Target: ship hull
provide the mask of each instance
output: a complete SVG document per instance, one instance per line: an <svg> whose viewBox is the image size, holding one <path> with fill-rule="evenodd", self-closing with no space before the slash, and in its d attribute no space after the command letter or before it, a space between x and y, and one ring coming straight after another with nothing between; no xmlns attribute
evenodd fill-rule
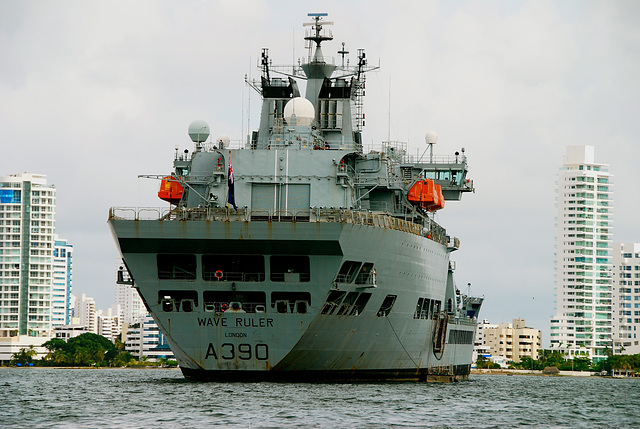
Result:
<svg viewBox="0 0 640 429"><path fill-rule="evenodd" d="M367 225L344 222L283 222L137 221L112 218L109 223L124 260L149 311L167 339L185 376L190 379L213 380L289 380L293 381L350 380L422 380L445 381L466 379L469 375L475 323L448 317L443 338L450 338L453 329L465 344L442 344L437 348L434 341L440 322L431 315L419 317L415 305L422 297L444 304L448 276L449 254L446 246L416 234L382 225ZM207 277L200 262L207 258L224 259L225 255L255 255L267 260L265 269L253 268L263 274L247 282L243 276L233 281L216 272ZM159 256L193 255L197 265L193 278L161 278ZM296 273L290 278L277 277L268 260L276 256L288 258L301 255L309 258L308 275ZM376 266L374 281L350 283L336 275L346 261L359 261ZM242 304L248 311L216 306L210 296L232 296L236 299L264 294L264 307ZM345 305L330 312L328 297L342 292L354 302L361 296L367 299L366 306L352 306L340 314ZM396 300L387 315L381 310L390 295ZM185 296L192 300L185 312Z"/></svg>

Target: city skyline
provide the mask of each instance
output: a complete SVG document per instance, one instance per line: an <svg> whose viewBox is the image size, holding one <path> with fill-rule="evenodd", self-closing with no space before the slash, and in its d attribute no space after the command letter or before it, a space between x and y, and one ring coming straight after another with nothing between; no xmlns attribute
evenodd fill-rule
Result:
<svg viewBox="0 0 640 429"><path fill-rule="evenodd" d="M487 297L480 317L503 323L519 316L543 331L543 342L548 343L547 323L553 311L554 182L566 145L593 144L602 162L610 165L616 181L616 208L613 241L639 242L636 214L640 208L634 193L640 174L634 167L640 157L638 113L640 96L637 25L640 7L632 3L497 2L487 6L471 2L404 2L389 10L379 3L324 2L323 10L335 24L334 39L324 52L337 58L341 40L355 40L349 56L353 62L358 48L365 48L371 65L380 61L381 71L369 78L364 106L367 122L364 131L366 145L386 139L409 141L409 153L423 153L425 132L433 128L441 136L434 152L448 154L465 147L477 193L447 206L437 217L453 236L461 238L461 248L451 256L457 263L456 279L461 290L471 283L473 293ZM118 255L105 220L110 206L166 206L157 197L158 183L137 174L169 174L175 146L192 150L186 127L194 119L205 119L211 126L213 139L226 135L236 142L257 125L257 95L243 83L244 76L257 77L256 63L262 47L268 47L276 65L305 55L302 38L308 6L285 1L275 6L253 1L242 5L147 3L128 5L70 4L51 5L31 2L0 4L0 58L6 66L0 74L0 138L10 156L0 160L1 174L30 172L46 174L57 190L57 233L74 245L74 290L95 297L98 308L113 306L114 260ZM407 63L425 71L421 76L409 76ZM291 46L290 51L278 50L278 46Z"/></svg>

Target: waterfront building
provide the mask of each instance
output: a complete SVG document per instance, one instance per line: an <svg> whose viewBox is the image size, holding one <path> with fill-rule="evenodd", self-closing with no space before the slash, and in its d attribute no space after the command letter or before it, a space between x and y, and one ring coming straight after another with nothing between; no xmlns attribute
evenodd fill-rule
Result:
<svg viewBox="0 0 640 429"><path fill-rule="evenodd" d="M579 354L586 348L593 362L606 359L606 350L612 347L612 318L611 249L613 202L612 195L612 178L607 165L595 162L595 149L591 146L569 146L564 157L564 162L558 174L557 191L557 218L555 284L556 293L555 314L550 323L550 347L571 355Z"/></svg>
<svg viewBox="0 0 640 429"><path fill-rule="evenodd" d="M487 328L495 328L499 325L490 323L487 319L482 319L484 320L479 321L476 327L476 331L473 354L472 361L472 368L476 367L477 360L479 356L483 356L486 358L491 358L491 353L488 346L485 343L485 333Z"/></svg>
<svg viewBox="0 0 640 429"><path fill-rule="evenodd" d="M0 337L23 335L34 337L49 337L52 333L53 254L55 246L55 218L56 188L48 183L45 175L25 173L0 177Z"/></svg>
<svg viewBox="0 0 640 429"><path fill-rule="evenodd" d="M73 256L73 246L66 240L55 236L55 245L53 255L53 274L52 297L52 309L51 324L54 329L59 326L69 325L71 321L71 302L72 280Z"/></svg>
<svg viewBox="0 0 640 429"><path fill-rule="evenodd" d="M41 336L37 337L26 335L18 335L16 336L0 336L0 365L8 365L13 355L19 352L23 349L29 349L32 345L36 354L33 358L36 359L41 359L49 352L41 345L43 344L51 339L50 337Z"/></svg>
<svg viewBox="0 0 640 429"><path fill-rule="evenodd" d="M75 297L74 312L77 318L77 323L73 324L83 325L87 327L88 332L97 334L98 332L96 307L94 298L88 297L83 293L81 295Z"/></svg>
<svg viewBox="0 0 640 429"><path fill-rule="evenodd" d="M76 337L88 332L87 327L82 325L65 325L63 326L56 326L54 330L55 338L58 338L68 342L69 339Z"/></svg>
<svg viewBox="0 0 640 429"><path fill-rule="evenodd" d="M612 255L613 265L613 315L612 324L614 349L614 353L631 354L640 353L640 243L614 243Z"/></svg>
<svg viewBox="0 0 640 429"><path fill-rule="evenodd" d="M122 340L125 345L125 350L132 354L132 355L138 358L142 355L141 354L142 330L140 320L138 320L130 325L125 323L122 327Z"/></svg>
<svg viewBox="0 0 640 429"><path fill-rule="evenodd" d="M500 356L516 363L520 362L524 356L537 360L539 351L542 345L541 331L537 329L526 327L524 319L513 319L512 323L504 323L496 325L485 325L483 329L483 344L486 348L492 357Z"/></svg>
<svg viewBox="0 0 640 429"><path fill-rule="evenodd" d="M120 336L121 328L121 312L118 305L115 310L110 308L106 312L98 311L97 320L97 333L113 342Z"/></svg>
<svg viewBox="0 0 640 429"><path fill-rule="evenodd" d="M140 317L136 322L127 328L126 332L125 349L140 359L146 357L149 361L154 362L161 358L169 360L176 360L163 334L159 329L157 325L150 315L146 315Z"/></svg>

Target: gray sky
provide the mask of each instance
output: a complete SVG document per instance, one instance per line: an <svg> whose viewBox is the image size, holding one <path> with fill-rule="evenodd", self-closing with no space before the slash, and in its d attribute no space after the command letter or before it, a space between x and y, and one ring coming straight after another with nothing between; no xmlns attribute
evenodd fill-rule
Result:
<svg viewBox="0 0 640 429"><path fill-rule="evenodd" d="M157 195L159 183L136 175L170 173L175 146L192 149L186 128L193 119L208 121L214 138L224 135L241 140L249 117L252 129L258 125L259 99L244 83L244 74L258 78L257 60L263 47L268 47L274 64L288 64L305 55L302 24L308 12L328 12L335 41L322 45L325 55L337 57L343 40L353 63L358 48L365 48L370 64L380 63L381 70L367 76L365 144L377 144L388 137L408 142L411 155L424 150L424 132L435 129L439 136L437 153L450 154L464 146L477 191L439 212L438 220L461 241L461 249L452 256L457 263L457 284L462 289L472 282L472 292L487 297L481 316L497 323L524 316L528 325L544 330L544 343L548 344L548 319L554 312L555 179L566 145L594 144L597 162L609 163L615 182L615 241L640 241L639 211L640 151L640 1L330 1L318 2L282 1L0 1L0 175L24 172L43 173L57 189L57 233L74 244L74 292L95 297L99 308L112 306L117 252L106 222L110 206L163 206Z"/></svg>

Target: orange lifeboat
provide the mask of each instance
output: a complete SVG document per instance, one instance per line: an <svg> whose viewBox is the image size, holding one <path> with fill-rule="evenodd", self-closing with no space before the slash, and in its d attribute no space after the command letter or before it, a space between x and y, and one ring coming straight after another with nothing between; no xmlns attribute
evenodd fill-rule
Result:
<svg viewBox="0 0 640 429"><path fill-rule="evenodd" d="M443 195L441 186L437 184L434 184L438 197L438 202L432 206L429 210L432 211L440 210L440 209L444 208L445 202L444 196Z"/></svg>
<svg viewBox="0 0 640 429"><path fill-rule="evenodd" d="M442 192L441 186L428 179L419 180L414 183L410 189L407 197L412 204L417 205L427 210L432 211L439 210L444 208L444 198Z"/></svg>
<svg viewBox="0 0 640 429"><path fill-rule="evenodd" d="M172 204L178 204L182 197L183 193L183 188L177 179L173 176L165 176L162 180L160 189L158 193L159 198Z"/></svg>

